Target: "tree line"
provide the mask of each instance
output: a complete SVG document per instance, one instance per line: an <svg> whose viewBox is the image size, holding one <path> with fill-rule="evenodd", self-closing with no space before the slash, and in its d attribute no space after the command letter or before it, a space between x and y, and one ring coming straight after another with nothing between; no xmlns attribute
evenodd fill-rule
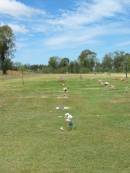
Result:
<svg viewBox="0 0 130 173"><path fill-rule="evenodd" d="M57 56L50 57L47 65L39 64L30 65L28 64L23 65L19 63L14 63L13 65L13 69L17 70L21 67L19 66L23 66L24 71L25 70L43 73L86 73L109 72L124 72L127 70L129 73L130 71L130 54L126 52L120 51L116 51L112 53L109 53L105 54L101 62L99 60L96 53L88 49L86 49L81 52L79 56L76 60L70 60L69 58L65 57L62 58Z"/></svg>
<svg viewBox="0 0 130 173"><path fill-rule="evenodd" d="M101 62L97 57L97 53L91 50L87 49L83 50L80 54L75 60L71 60L67 57L62 57L54 56L50 57L47 65L41 64L36 64L32 65L28 64L14 63L12 60L15 50L15 39L14 34L12 30L9 26L5 25L4 26L0 26L0 70L2 70L3 74L6 74L7 70L23 70L36 72L49 73L90 73L95 72L93 73L100 72L122 72L126 71L130 72L130 53L122 51L117 51L110 53L105 54Z"/></svg>

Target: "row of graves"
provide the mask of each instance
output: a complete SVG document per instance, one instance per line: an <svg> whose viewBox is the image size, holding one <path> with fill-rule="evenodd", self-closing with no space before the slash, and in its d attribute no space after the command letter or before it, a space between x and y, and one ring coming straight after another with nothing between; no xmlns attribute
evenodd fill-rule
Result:
<svg viewBox="0 0 130 173"><path fill-rule="evenodd" d="M74 126L73 120L73 116L68 112L70 109L70 107L62 105L60 106L56 106L56 110L59 111L59 110L62 111L63 115L62 116L58 116L59 118L63 118L64 119L64 123L65 125L60 127L59 129L62 131L66 130L64 129L71 130L72 130ZM67 98L68 100L69 96L69 88L66 86L64 78L61 77L59 80L62 88L60 89L62 89L62 93L63 95L62 99L66 99Z"/></svg>
<svg viewBox="0 0 130 173"><path fill-rule="evenodd" d="M102 86L109 89L115 90L116 89L115 85L111 84L111 82L100 80L98 80L98 83ZM115 80L120 80L118 81L124 82L125 85L124 90L125 93L128 93L129 88L128 85L128 79L124 78L119 79L121 78L115 78Z"/></svg>

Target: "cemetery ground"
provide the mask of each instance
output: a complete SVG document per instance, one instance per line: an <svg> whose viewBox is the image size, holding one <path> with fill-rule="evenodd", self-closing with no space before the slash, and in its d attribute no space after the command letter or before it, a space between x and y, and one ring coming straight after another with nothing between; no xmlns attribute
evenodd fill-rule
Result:
<svg viewBox="0 0 130 173"><path fill-rule="evenodd" d="M20 77L0 77L0 173L130 173L130 80L121 80L123 74L113 74L109 75L105 74L95 75L69 75L44 75L40 74L30 75L25 74L23 85ZM64 115L67 111L73 115L74 126L71 131L67 129L64 120ZM64 96L63 87L63 83L68 89L67 96ZM112 87L101 85L101 81L109 83L115 87ZM57 106L62 107L64 106L69 107L69 110L56 109ZM64 130L60 130L60 126L64 128Z"/></svg>

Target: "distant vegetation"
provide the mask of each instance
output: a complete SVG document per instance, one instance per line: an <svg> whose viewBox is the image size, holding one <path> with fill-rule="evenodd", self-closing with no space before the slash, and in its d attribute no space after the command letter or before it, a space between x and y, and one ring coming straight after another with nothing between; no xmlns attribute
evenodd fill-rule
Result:
<svg viewBox="0 0 130 173"><path fill-rule="evenodd" d="M46 73L88 73L95 72L93 73L100 72L122 72L126 71L130 72L130 53L125 52L121 51L117 51L112 53L109 53L105 54L101 62L97 57L97 53L92 51L92 50L87 49L82 51L77 59L76 57L75 60L71 60L67 57L62 57L54 56L50 57L50 58L47 65L41 64L33 64L35 65L17 63L13 63L11 59L14 54L13 54L15 49L14 36L12 29L8 26L5 25L0 27L0 70L2 70L3 74L6 74L7 70L18 70L23 69L21 70Z"/></svg>
<svg viewBox="0 0 130 173"><path fill-rule="evenodd" d="M127 70L129 73L130 71L130 54L126 52L121 51L117 51L112 53L105 54L105 55L100 63L96 53L90 50L87 49L82 51L77 59L73 61L66 57L62 57L54 56L49 58L48 65L39 64L41 65L36 64L32 65L27 64L23 65L19 63L15 63L12 65L12 69L17 70L18 70L20 66L23 66L25 70L43 73L88 73L95 72L93 73L102 72L124 72Z"/></svg>

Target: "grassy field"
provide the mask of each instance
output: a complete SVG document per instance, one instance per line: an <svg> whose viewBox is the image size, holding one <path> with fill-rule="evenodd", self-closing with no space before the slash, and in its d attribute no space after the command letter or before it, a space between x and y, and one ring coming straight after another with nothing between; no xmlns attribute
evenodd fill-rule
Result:
<svg viewBox="0 0 130 173"><path fill-rule="evenodd" d="M42 75L30 75L25 77L25 85L22 85L21 79L17 77L1 77L0 80L0 173L130 173L130 80L129 82L119 80L123 75L109 75L105 74L95 75L83 75L81 80L79 75L64 75L65 86L69 87L68 98L63 98L63 87L59 79L62 75ZM72 131L68 131L65 126L64 115L66 112L70 112L74 118L74 128ZM113 89L99 85L98 79L109 82L116 87ZM56 106L66 106L70 107L70 110L56 110ZM62 125L66 129L63 131L59 130ZM126 93L126 87L128 87Z"/></svg>

